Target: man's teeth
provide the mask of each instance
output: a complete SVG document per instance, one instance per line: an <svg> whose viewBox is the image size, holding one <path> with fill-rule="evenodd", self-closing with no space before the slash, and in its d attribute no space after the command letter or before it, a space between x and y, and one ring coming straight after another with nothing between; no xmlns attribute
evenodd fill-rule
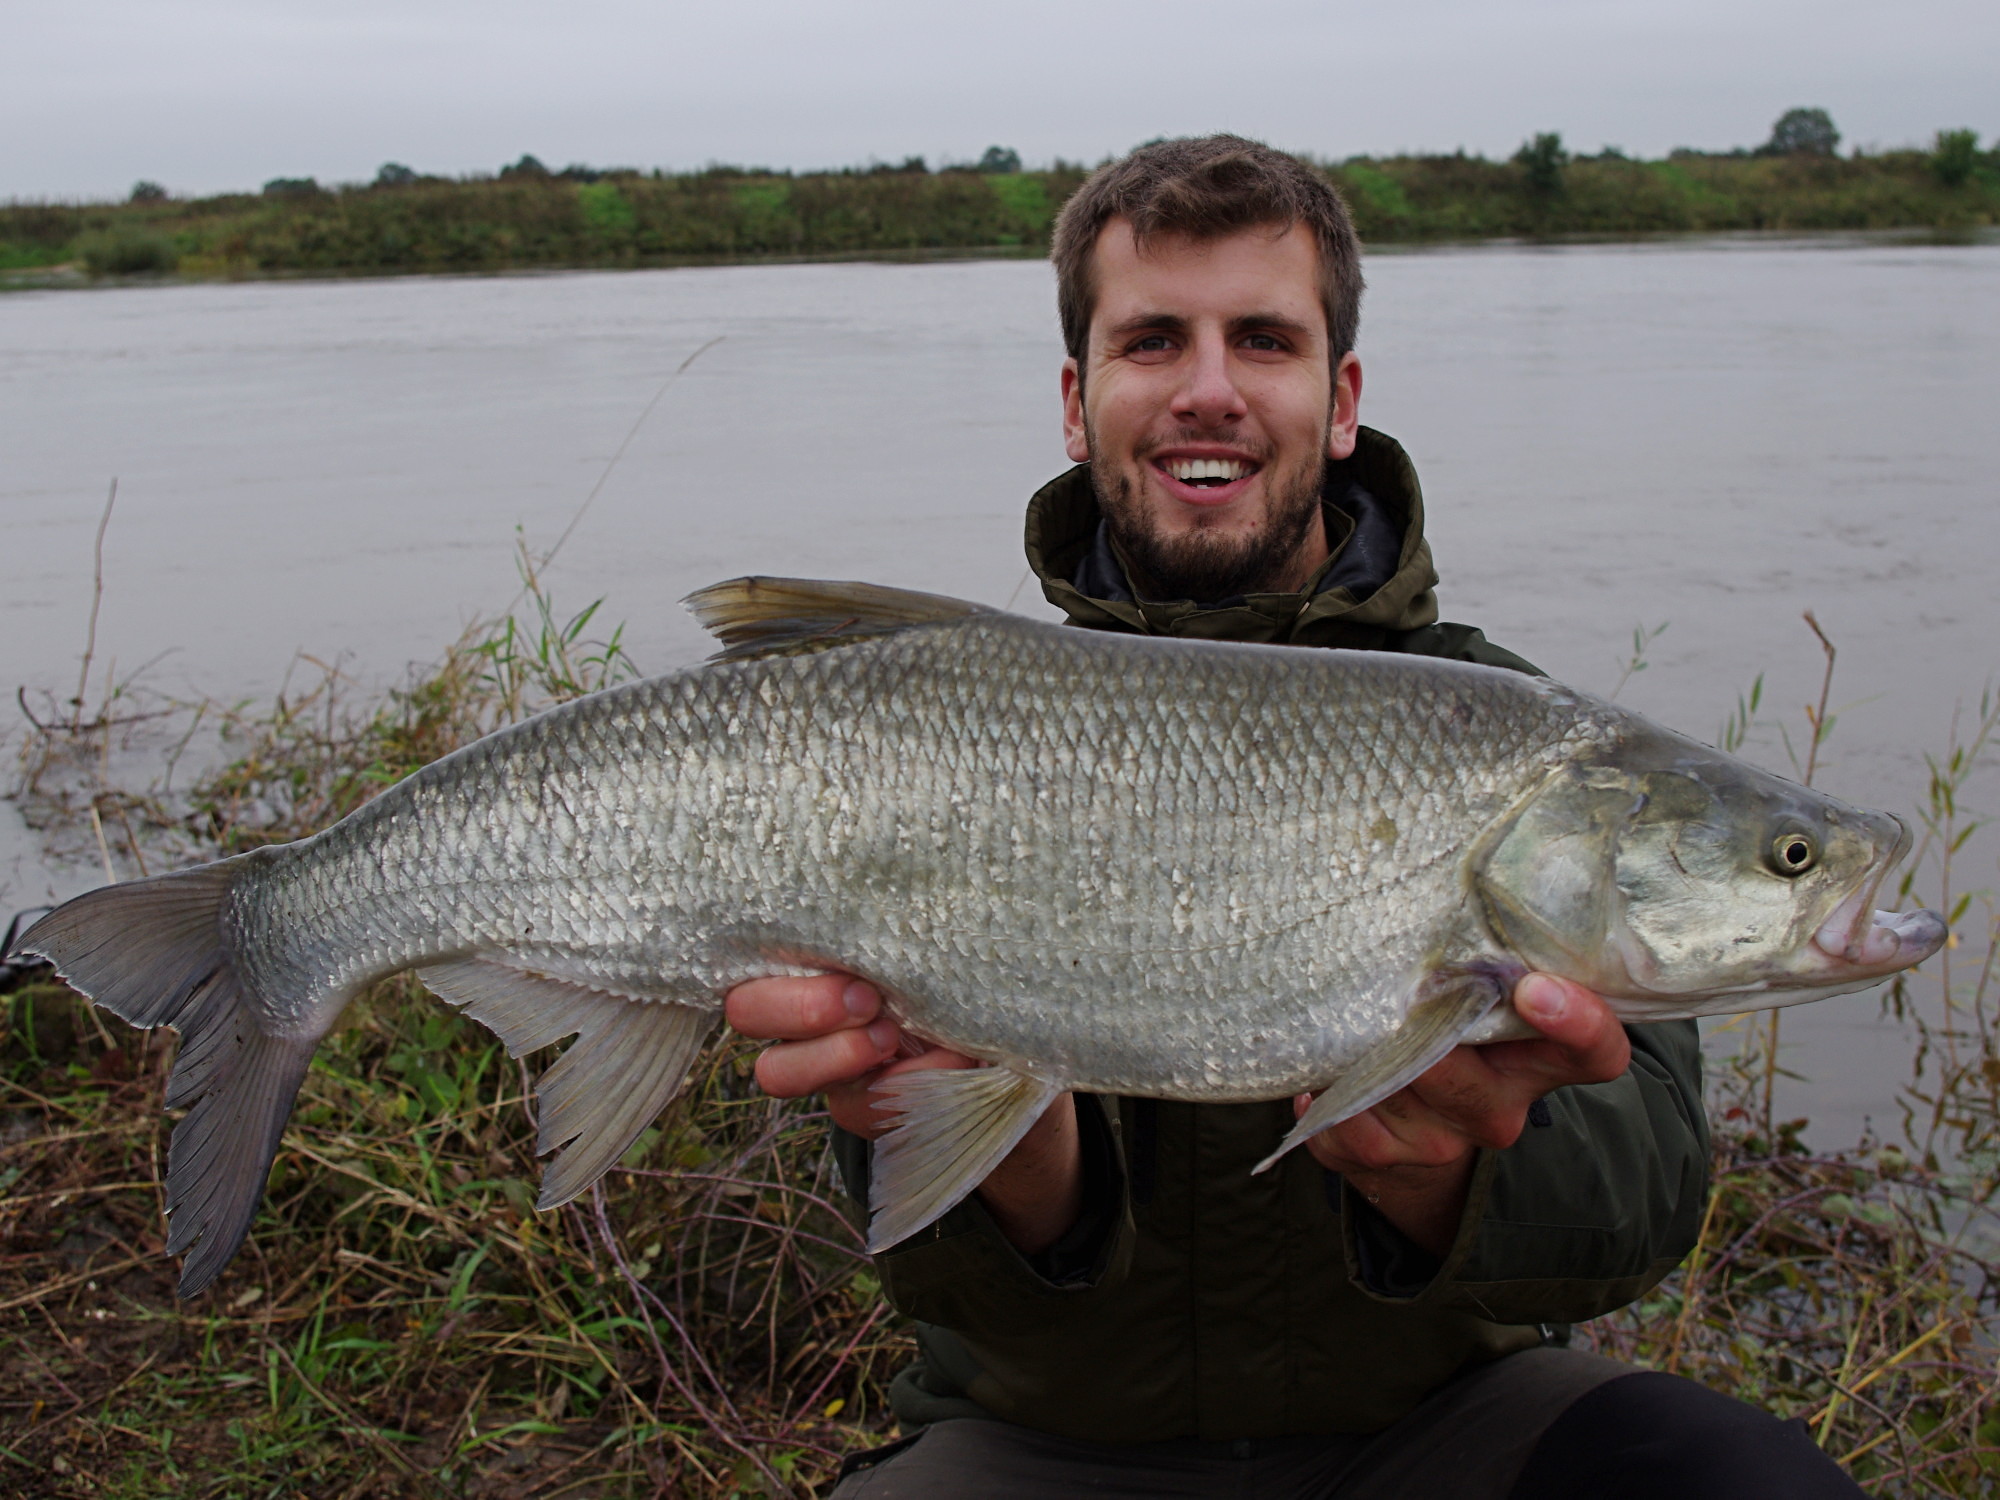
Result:
<svg viewBox="0 0 2000 1500"><path fill-rule="evenodd" d="M1168 473L1174 478L1183 482L1217 481L1227 483L1240 478L1252 470L1252 465L1244 460L1216 458L1172 459L1165 464Z"/></svg>

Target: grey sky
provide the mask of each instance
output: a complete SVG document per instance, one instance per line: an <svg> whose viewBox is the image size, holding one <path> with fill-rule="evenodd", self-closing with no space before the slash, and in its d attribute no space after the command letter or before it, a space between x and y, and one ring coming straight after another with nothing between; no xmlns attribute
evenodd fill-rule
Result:
<svg viewBox="0 0 2000 1500"><path fill-rule="evenodd" d="M77 0L35 5L15 0L0 48L0 198L117 196L142 177L188 193L252 187L275 175L367 180L385 159L444 174L493 169L528 150L546 161L686 168L714 160L807 168L923 154L935 163L1010 144L1028 160L1095 159L1151 136L1224 128L1330 156L1411 148L1506 155L1532 131L1557 128L1577 150L1611 144L1651 156L1678 144L1717 148L1758 143L1787 106L1825 106L1851 144L1918 144L1942 126L2000 132L2000 7L1987 0L1644 0L1272 0L1227 6L1183 0L1027 0L971 6L889 0L836 4L802 0L542 0Z"/></svg>

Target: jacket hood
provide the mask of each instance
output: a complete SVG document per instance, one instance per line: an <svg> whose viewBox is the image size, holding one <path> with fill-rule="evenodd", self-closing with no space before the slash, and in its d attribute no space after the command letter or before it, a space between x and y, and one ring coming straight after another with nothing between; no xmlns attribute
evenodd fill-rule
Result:
<svg viewBox="0 0 2000 1500"><path fill-rule="evenodd" d="M1077 465L1046 485L1029 501L1025 551L1048 600L1079 626L1170 636L1380 649L1402 634L1437 622L1436 575L1423 530L1421 491L1412 462L1397 441L1364 425L1352 457L1329 464L1322 497L1333 553L1304 591L1251 595L1218 602L1140 600L1134 597L1105 529L1088 465Z"/></svg>

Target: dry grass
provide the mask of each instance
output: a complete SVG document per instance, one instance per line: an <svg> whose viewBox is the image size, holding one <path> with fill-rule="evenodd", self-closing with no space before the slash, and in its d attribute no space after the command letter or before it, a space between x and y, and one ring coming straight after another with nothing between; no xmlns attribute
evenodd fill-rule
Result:
<svg viewBox="0 0 2000 1500"><path fill-rule="evenodd" d="M885 1383L910 1352L841 1208L816 1113L757 1094L744 1047L729 1045L588 1201L537 1216L527 1075L482 1031L402 979L377 986L319 1050L249 1243L211 1294L181 1304L162 1248L160 1180L168 1125L156 1107L170 1042L131 1031L44 982L11 995L0 1050L0 1491L34 1496L623 1496L805 1493L828 1479L840 1453L886 1437ZM1692 1260L1650 1298L1583 1331L1597 1347L1798 1416L1865 1483L1885 1494L1983 1496L2000 1472L2000 1419L1994 1415L1995 1196L2000 1170L1990 905L1957 889L1974 829L1958 802L2000 719L1989 701L1975 732L1938 760L1918 872L1972 940L1894 996L1918 1040L1904 1143L1817 1154L1758 1103L1774 1062L1752 1049L1725 1075L1716 1107L1718 1189ZM33 819L119 872L300 835L328 823L422 762L541 705L602 686L631 671L617 641L587 643L590 614L562 619L530 577L524 614L468 634L437 665L378 703L352 709L342 674L326 667L262 712L149 702L128 684L104 689L99 710L48 704L24 751L19 800ZM142 792L119 787L113 752L160 764L199 730L220 732L224 767L177 792L169 759Z"/></svg>
<svg viewBox="0 0 2000 1500"><path fill-rule="evenodd" d="M1753 1110L1736 1103L1718 1121L1715 1188L1698 1247L1683 1268L1647 1298L1589 1327L1588 1341L1605 1354L1688 1376L1783 1416L1803 1418L1818 1441L1871 1491L1886 1495L1988 1496L2000 1477L2000 1416L1994 1413L1996 1275L1990 1183L1972 1183L1888 1146L1866 1143L1844 1154L1813 1154L1799 1143L1800 1120L1782 1125L1774 1142L1755 1127Z"/></svg>
<svg viewBox="0 0 2000 1500"><path fill-rule="evenodd" d="M402 980L378 987L322 1050L300 1098L251 1241L210 1295L180 1304L162 1248L160 1180L167 1129L157 1105L167 1051L154 1039L92 1018L62 989L36 985L13 997L1 1134L0 1407L8 1412L6 1493L61 1495L617 1495L771 1493L824 1476L837 1454L882 1430L878 1392L906 1348L885 1322L858 1236L836 1208L818 1116L759 1096L743 1048L728 1048L592 1197L550 1216L530 1209L537 1169L521 1070L483 1033Z"/></svg>

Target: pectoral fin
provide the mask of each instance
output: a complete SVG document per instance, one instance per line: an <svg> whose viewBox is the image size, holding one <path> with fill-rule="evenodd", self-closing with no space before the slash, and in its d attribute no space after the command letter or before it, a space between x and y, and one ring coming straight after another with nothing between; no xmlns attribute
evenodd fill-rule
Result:
<svg viewBox="0 0 2000 1500"><path fill-rule="evenodd" d="M923 1069L899 1074L876 1086L874 1091L882 1106L901 1115L900 1121L875 1143L871 1177L868 1249L874 1254L903 1240L942 1216L967 1196L1016 1145L1061 1090L1002 1067L970 1069Z"/></svg>
<svg viewBox="0 0 2000 1500"><path fill-rule="evenodd" d="M515 1057L573 1035L578 1038L537 1080L540 1155L561 1150L546 1169L537 1208L550 1209L572 1200L614 1164L679 1091L692 1061L716 1023L714 1013L670 1001L613 994L485 957L420 969L424 984L496 1033Z"/></svg>
<svg viewBox="0 0 2000 1500"><path fill-rule="evenodd" d="M1539 1039L1542 1034L1526 1021L1510 1003L1496 1006L1460 1039L1461 1045L1482 1046L1506 1041Z"/></svg>
<svg viewBox="0 0 2000 1500"><path fill-rule="evenodd" d="M1482 960L1436 968L1423 975L1402 1026L1360 1056L1354 1064L1318 1096L1277 1148L1252 1170L1260 1174L1305 1139L1370 1108L1410 1083L1455 1047L1498 1004L1506 1000L1523 969L1519 964Z"/></svg>

